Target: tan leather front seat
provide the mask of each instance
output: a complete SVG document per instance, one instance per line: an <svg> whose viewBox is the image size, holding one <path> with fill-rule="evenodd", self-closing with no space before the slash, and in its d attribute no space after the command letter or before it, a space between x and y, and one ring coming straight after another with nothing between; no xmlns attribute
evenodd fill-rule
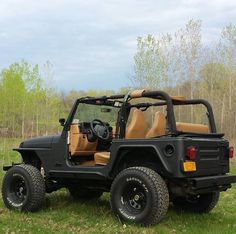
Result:
<svg viewBox="0 0 236 234"><path fill-rule="evenodd" d="M148 138L160 136L165 135L166 125L166 120L165 116L162 112L158 111L155 114L154 120L153 124L151 128L148 132L146 136Z"/></svg>
<svg viewBox="0 0 236 234"><path fill-rule="evenodd" d="M147 125L143 114L141 110L137 109L136 108L133 112L131 121L129 125L126 130L126 133L125 138L129 139L134 138L145 138L147 131Z"/></svg>
<svg viewBox="0 0 236 234"><path fill-rule="evenodd" d="M94 160L96 165L107 165L108 162L110 158L110 152L96 152L94 155Z"/></svg>
<svg viewBox="0 0 236 234"><path fill-rule="evenodd" d="M78 124L72 124L70 127L70 142L69 149L71 153L71 156L75 156L84 155L82 156L90 155L94 154L96 152L97 142L89 142L86 135L80 132Z"/></svg>

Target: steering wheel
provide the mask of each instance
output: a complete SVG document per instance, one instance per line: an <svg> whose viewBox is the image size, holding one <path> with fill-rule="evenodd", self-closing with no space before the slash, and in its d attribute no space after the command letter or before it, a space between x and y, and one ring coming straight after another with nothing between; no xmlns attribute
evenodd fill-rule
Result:
<svg viewBox="0 0 236 234"><path fill-rule="evenodd" d="M98 138L102 140L108 141L107 140L109 139L110 135L109 129L107 125L102 121L98 119L95 119L91 121L90 126L91 129L93 134Z"/></svg>

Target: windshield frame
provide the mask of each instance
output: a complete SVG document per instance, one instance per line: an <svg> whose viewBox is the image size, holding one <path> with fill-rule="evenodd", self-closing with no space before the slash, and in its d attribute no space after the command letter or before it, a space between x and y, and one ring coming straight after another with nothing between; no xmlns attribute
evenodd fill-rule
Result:
<svg viewBox="0 0 236 234"><path fill-rule="evenodd" d="M68 131L70 130L70 126L72 123L77 110L80 103L82 103L90 105L107 106L111 107L118 108L120 109L123 104L123 102L124 101L120 100L124 98L124 95L112 95L114 96L107 97L105 96L96 98L92 97L85 97L77 99L74 104L69 114L65 124L64 126L64 130ZM120 104L117 106L115 106L117 102L118 103ZM116 124L117 126L117 123Z"/></svg>

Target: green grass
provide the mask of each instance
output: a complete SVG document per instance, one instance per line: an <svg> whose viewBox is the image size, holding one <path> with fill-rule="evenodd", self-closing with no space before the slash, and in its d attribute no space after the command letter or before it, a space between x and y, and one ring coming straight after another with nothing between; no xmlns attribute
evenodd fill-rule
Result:
<svg viewBox="0 0 236 234"><path fill-rule="evenodd" d="M206 233L222 234L231 233L236 233L236 186L232 186L234 187L226 192L221 193L221 197L219 203L211 213L202 215L176 211L170 206L169 210L165 218L160 224L150 227L143 227L131 224L122 224L112 212L110 208L109 199L109 194L105 193L99 200L88 202L74 202L65 189L46 195L46 201L45 205L41 211L34 213L22 213L10 211L5 207L0 197L0 233L89 233L156 233L160 234L165 233L189 233L193 234ZM19 144L20 140L10 140L5 142L5 146L3 148L3 142L0 143L0 164L9 164L17 158L17 154L8 150L11 146ZM1 185L4 173L0 171L0 183ZM236 168L232 171L236 174Z"/></svg>

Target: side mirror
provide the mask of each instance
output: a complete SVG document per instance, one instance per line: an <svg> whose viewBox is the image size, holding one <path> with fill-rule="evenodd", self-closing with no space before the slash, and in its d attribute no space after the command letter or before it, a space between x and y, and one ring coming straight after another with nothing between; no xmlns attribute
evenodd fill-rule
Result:
<svg viewBox="0 0 236 234"><path fill-rule="evenodd" d="M65 118L60 118L59 121L60 125L63 126L65 125Z"/></svg>

